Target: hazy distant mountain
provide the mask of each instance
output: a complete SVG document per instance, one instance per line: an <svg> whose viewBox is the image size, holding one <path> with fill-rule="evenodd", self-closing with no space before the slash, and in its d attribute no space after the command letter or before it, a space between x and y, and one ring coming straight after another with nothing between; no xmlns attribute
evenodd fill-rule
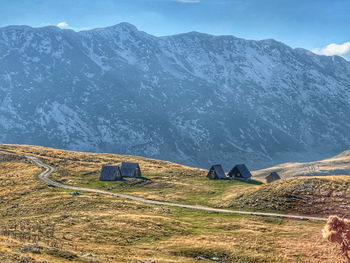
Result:
<svg viewBox="0 0 350 263"><path fill-rule="evenodd" d="M0 28L0 142L35 144L78 150L134 154L163 159L204 167L214 163L223 163L226 169L236 163L246 162L252 169L284 161L309 160L333 155L350 147L350 63L339 57L318 56L304 49L294 49L274 40L251 41L228 36L214 36L195 32L165 37L155 37L139 31L131 24L123 23L115 26L79 32L52 27L34 28L22 26Z"/></svg>

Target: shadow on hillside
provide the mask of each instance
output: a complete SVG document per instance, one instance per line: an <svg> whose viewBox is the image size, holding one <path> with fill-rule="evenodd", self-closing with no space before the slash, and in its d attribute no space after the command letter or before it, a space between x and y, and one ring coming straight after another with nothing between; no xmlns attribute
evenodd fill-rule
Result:
<svg viewBox="0 0 350 263"><path fill-rule="evenodd" d="M261 185L264 184L260 181L259 181L252 179L235 179L231 178L233 179L226 179L229 181L238 181L249 184L257 185Z"/></svg>

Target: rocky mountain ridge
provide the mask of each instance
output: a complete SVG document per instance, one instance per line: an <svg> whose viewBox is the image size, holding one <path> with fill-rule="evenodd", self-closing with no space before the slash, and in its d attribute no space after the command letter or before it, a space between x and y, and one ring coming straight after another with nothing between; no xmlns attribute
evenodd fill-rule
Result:
<svg viewBox="0 0 350 263"><path fill-rule="evenodd" d="M163 37L156 37L140 31L128 23L122 23L115 26L78 32L51 27L35 28L24 26L13 26L0 28L0 131L0 143L13 143L34 144L74 150L133 154L173 161L206 168L213 163L223 163L226 170L236 163L247 163L250 168L260 168L285 161L306 161L332 156L350 147L350 63L342 58L319 56L303 49L294 49L274 40L251 41L229 36L214 36L195 32Z"/></svg>

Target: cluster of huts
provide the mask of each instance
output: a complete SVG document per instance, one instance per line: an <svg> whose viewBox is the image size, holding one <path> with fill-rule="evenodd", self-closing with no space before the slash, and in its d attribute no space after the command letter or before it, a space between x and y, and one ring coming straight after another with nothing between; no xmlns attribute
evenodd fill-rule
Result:
<svg viewBox="0 0 350 263"><path fill-rule="evenodd" d="M217 164L212 166L209 171L207 177L212 180L223 179L234 179L247 181L251 179L252 176L249 170L246 166L245 164L241 164L235 165L227 175L225 173L221 165ZM281 179L277 172L273 172L266 176L265 178L267 183L268 183Z"/></svg>
<svg viewBox="0 0 350 263"><path fill-rule="evenodd" d="M142 176L141 170L139 164L137 163L122 162L121 166L104 165L101 171L99 181L118 181L124 178L141 178ZM252 176L251 173L245 164L241 164L235 165L227 175L225 173L221 165L217 164L212 166L209 171L207 177L212 180L225 179L234 179L248 181L250 180ZM267 183L269 183L281 179L277 172L273 172L265 177Z"/></svg>
<svg viewBox="0 0 350 263"><path fill-rule="evenodd" d="M125 177L126 178L141 178L142 176L141 170L139 165L138 163L134 163L122 162L121 167L117 166L104 165L101 171L99 180L102 181L117 181L121 180Z"/></svg>

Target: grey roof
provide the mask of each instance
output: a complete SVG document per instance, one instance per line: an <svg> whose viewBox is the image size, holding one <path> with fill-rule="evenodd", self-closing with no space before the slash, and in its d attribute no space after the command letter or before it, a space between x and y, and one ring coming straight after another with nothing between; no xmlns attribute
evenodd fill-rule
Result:
<svg viewBox="0 0 350 263"><path fill-rule="evenodd" d="M123 177L141 177L141 171L140 167L138 163L132 163L122 162L121 168L121 172Z"/></svg>
<svg viewBox="0 0 350 263"><path fill-rule="evenodd" d="M252 176L249 170L246 166L245 164L238 164L229 172L229 176L231 177L242 178L251 178Z"/></svg>
<svg viewBox="0 0 350 263"><path fill-rule="evenodd" d="M281 178L277 172L271 172L266 178L266 180L271 180L269 181L273 180L277 180L281 179Z"/></svg>
<svg viewBox="0 0 350 263"><path fill-rule="evenodd" d="M209 176L212 170L213 172L214 170L215 176L218 179L225 179L227 178L223 169L221 165L219 164L215 165L213 165L210 169L208 175L209 178L211 176Z"/></svg>
<svg viewBox="0 0 350 263"><path fill-rule="evenodd" d="M119 166L103 166L101 171L99 180L102 181L114 181L118 180L122 178Z"/></svg>

